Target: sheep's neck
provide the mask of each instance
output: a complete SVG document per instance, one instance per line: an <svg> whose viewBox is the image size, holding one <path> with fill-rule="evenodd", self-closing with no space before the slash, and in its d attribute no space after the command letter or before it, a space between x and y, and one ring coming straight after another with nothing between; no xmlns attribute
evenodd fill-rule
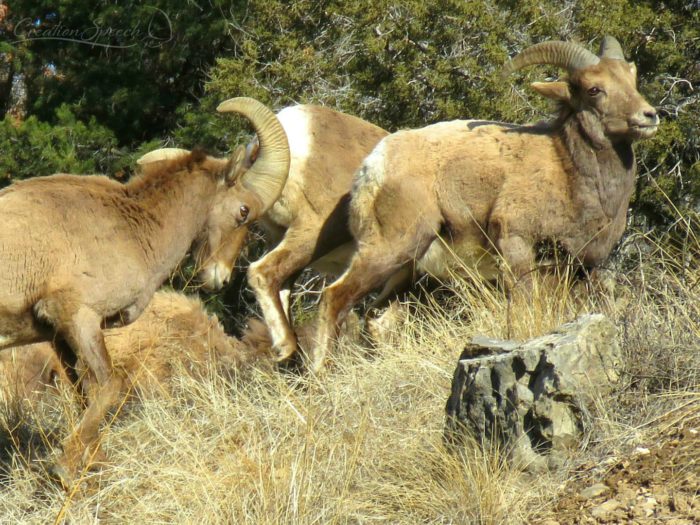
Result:
<svg viewBox="0 0 700 525"><path fill-rule="evenodd" d="M217 187L216 181L204 174L182 170L178 172L150 178L145 178L127 186L127 193L139 211L134 229L147 259L158 275L165 279L185 256L196 237L203 231L207 216L207 211L211 206Z"/></svg>
<svg viewBox="0 0 700 525"><path fill-rule="evenodd" d="M625 141L611 142L606 138L602 140L594 138L596 135L587 132L584 125L577 118L573 117L566 120L561 129L562 139L572 161L572 190L574 197L583 196L587 199L592 195L597 195L597 207L590 201L583 203L590 213L603 213L609 220L615 220L620 214L626 212L634 187L636 172L636 163L631 143Z"/></svg>

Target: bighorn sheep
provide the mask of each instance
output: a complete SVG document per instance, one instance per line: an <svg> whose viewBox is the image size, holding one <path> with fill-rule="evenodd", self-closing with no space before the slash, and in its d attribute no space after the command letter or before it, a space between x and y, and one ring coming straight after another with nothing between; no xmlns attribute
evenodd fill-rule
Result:
<svg viewBox="0 0 700 525"><path fill-rule="evenodd" d="M345 274L323 291L319 309L319 326L312 368L319 371L345 313L359 299L408 262L418 260L418 268L431 273L445 274L452 252L487 276L495 274L495 255L511 270L509 286L526 277L536 262L536 248L549 241L564 248L587 268L601 264L624 232L628 202L635 185L636 165L631 142L654 135L659 121L656 112L636 90L636 66L625 61L620 44L611 36L603 40L599 57L577 44L553 41L537 44L523 51L508 64L508 72L534 64L549 64L568 69L567 81L532 84L537 93L560 103L558 117L550 124L514 125L480 121L458 121L438 123L421 129L396 132L381 141L364 162L356 175L350 209L350 225L358 247Z"/></svg>
<svg viewBox="0 0 700 525"><path fill-rule="evenodd" d="M175 159L149 162L148 155L143 160L143 174L124 184L99 176L54 175L18 182L0 192L0 335L0 348L43 340L62 339L87 367L90 387L87 393L87 407L74 433L65 440L62 456L56 461L55 472L64 482L70 482L82 460L88 458L97 441L99 426L109 408L115 404L121 388L118 374L114 374L110 357L105 347L101 326L104 322L128 324L136 319L147 305L155 291L185 255L195 240L204 238L208 250L215 251L221 239L217 231L228 220L236 220L236 207L242 199L257 201L259 213L264 213L279 195L277 178L288 169L289 159L285 134L273 113L253 99L237 99L230 106L251 120L260 138L260 153L255 166L240 176L235 159L213 159L199 152Z"/></svg>
<svg viewBox="0 0 700 525"><path fill-rule="evenodd" d="M256 214L275 247L249 268L248 280L255 293L280 361L296 351L297 340L288 318L288 289L304 268L310 265L321 271L337 275L343 271L351 250L351 237L347 223L347 208L353 175L363 159L388 132L364 120L323 107L312 105L298 105L282 109L277 116L288 137L291 161L287 179L279 199L264 215ZM200 280L210 289L220 288L229 277L249 224L255 216L251 213L240 221L242 227L229 230L230 241L219 243L222 249L208 257L200 257ZM257 141L253 140L246 149L240 145L235 156L240 159L241 171L256 165ZM230 112L232 101L222 102L217 109L221 112ZM284 174L280 172L279 180L284 180Z"/></svg>
<svg viewBox="0 0 700 525"><path fill-rule="evenodd" d="M249 365L267 362L270 348L269 336L263 324L251 322L240 339L228 336L216 317L208 313L198 298L171 291L158 291L140 317L129 325L104 330L105 345L112 359L113 369L123 377L123 393L137 393L141 396L156 394L161 391L168 392L178 371L196 375L206 375L211 364L225 371L240 370ZM18 396L32 402L43 395L51 385L60 381L69 381L51 343L41 342L0 351L0 399Z"/></svg>

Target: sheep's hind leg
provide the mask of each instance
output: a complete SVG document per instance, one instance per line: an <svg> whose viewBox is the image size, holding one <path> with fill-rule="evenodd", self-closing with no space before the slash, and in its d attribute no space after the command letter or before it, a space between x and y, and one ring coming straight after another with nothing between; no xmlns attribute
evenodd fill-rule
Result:
<svg viewBox="0 0 700 525"><path fill-rule="evenodd" d="M65 339L78 356L87 366L88 401L87 406L78 424L63 442L63 452L56 462L53 472L66 487L74 482L80 469L93 463L99 452L99 427L110 409L116 405L122 391L122 379L114 372L109 354L106 349L102 332L100 328L101 317L94 311L78 303L67 293L58 293L43 299L35 306L35 314L55 327L56 332Z"/></svg>
<svg viewBox="0 0 700 525"><path fill-rule="evenodd" d="M422 233L418 227L414 236L406 236L391 242L385 239L380 243L360 242L360 248L353 258L347 271L337 280L324 290L320 301L318 327L315 346L311 360L311 370L317 373L322 369L326 354L331 350L340 328L350 308L361 298L394 275L405 265L422 255L436 236L437 228L425 228Z"/></svg>

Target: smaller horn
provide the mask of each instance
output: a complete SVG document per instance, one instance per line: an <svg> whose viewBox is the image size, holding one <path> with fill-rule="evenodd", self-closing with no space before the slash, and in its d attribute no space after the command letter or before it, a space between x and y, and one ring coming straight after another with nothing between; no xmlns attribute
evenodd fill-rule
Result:
<svg viewBox="0 0 700 525"><path fill-rule="evenodd" d="M549 64L564 68L570 72L590 66L598 63L600 59L594 54L580 45L571 42L555 41L547 41L528 47L516 56L504 66L504 73L509 74L517 70L527 66L539 64Z"/></svg>
<svg viewBox="0 0 700 525"><path fill-rule="evenodd" d="M625 60L624 53L620 44L617 39L610 35L606 35L603 39L600 47L599 56L602 58Z"/></svg>
<svg viewBox="0 0 700 525"><path fill-rule="evenodd" d="M136 162L139 165L143 165L155 162L174 159L190 153L188 150L177 148L161 148L147 153L140 157Z"/></svg>

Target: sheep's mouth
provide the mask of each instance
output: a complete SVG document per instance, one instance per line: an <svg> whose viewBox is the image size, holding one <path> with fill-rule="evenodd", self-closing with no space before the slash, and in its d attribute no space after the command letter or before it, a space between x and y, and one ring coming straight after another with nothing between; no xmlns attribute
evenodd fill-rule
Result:
<svg viewBox="0 0 700 525"><path fill-rule="evenodd" d="M630 127L632 131L643 137L648 137L656 133L658 128L658 124L651 124L647 125L641 124L633 125Z"/></svg>

